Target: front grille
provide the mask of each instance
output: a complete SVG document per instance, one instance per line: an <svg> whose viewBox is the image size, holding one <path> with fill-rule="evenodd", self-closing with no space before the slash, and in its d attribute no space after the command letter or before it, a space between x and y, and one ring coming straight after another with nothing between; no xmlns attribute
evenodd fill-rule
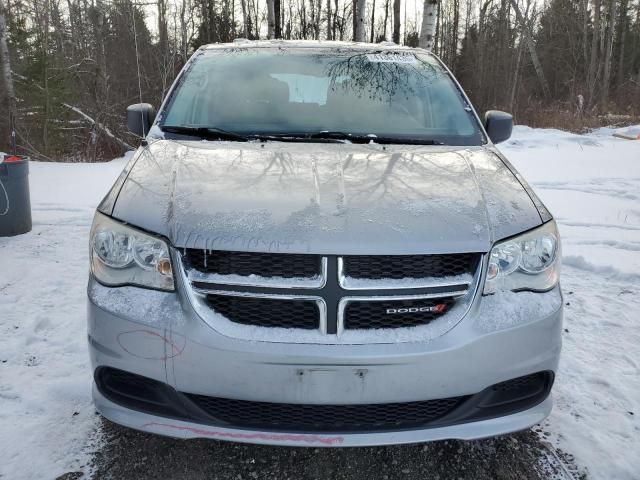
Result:
<svg viewBox="0 0 640 480"><path fill-rule="evenodd" d="M217 251L207 251L199 249L186 249L183 255L186 266L206 274L235 275L247 276L254 275L265 277L302 278L312 278L321 275L321 256L300 254L257 253L251 252Z"/></svg>
<svg viewBox="0 0 640 480"><path fill-rule="evenodd" d="M464 253L460 254L424 255L361 256L343 256L343 272L346 277L377 280L384 279L425 278L434 278L460 275L465 274L473 274L477 268L481 255L474 253Z"/></svg>
<svg viewBox="0 0 640 480"><path fill-rule="evenodd" d="M317 303L311 300L296 300L238 296L218 295L211 294L206 296L206 302L211 308L231 321L237 323L254 326L311 329L319 329L320 319L320 314Z"/></svg>
<svg viewBox="0 0 640 480"><path fill-rule="evenodd" d="M348 303L344 312L344 329L350 329L405 328L428 324L448 311L452 303L451 299L420 300L412 299L407 300L363 301L353 301Z"/></svg>
<svg viewBox="0 0 640 480"><path fill-rule="evenodd" d="M468 397L460 397L403 403L344 405L286 404L236 400L198 395L186 394L201 410L218 422L222 421L235 427L276 431L300 432L305 431L328 432L381 431L415 428L425 426L443 417L454 409Z"/></svg>
<svg viewBox="0 0 640 480"><path fill-rule="evenodd" d="M253 339L256 332L234 328L220 320L219 314L234 323L258 327L315 330L324 335L337 335L346 330L405 328L427 325L445 314L450 321L459 320L466 309L453 307L459 304L469 305L475 290L472 281L477 281L482 254L471 253L432 255L351 255L347 256L240 252L215 250L185 249L181 252L185 278L191 285L198 312L214 328L232 337ZM317 342L317 336L303 332L295 341L302 343ZM460 314L458 319L448 317L453 315Z"/></svg>

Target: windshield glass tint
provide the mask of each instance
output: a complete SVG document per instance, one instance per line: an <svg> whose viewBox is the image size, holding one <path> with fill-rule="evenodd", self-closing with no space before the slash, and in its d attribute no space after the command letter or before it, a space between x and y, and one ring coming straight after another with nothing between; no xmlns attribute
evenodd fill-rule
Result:
<svg viewBox="0 0 640 480"><path fill-rule="evenodd" d="M162 125L212 127L243 134L301 135L327 131L403 139L433 140L450 145L476 145L482 143L483 137L477 122L460 93L445 70L429 55L410 52L379 52L348 49L272 48L205 49L183 76L163 115Z"/></svg>

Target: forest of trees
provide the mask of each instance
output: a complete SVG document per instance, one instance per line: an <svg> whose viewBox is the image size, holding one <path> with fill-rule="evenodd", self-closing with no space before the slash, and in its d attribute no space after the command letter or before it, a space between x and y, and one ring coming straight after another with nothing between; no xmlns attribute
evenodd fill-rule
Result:
<svg viewBox="0 0 640 480"><path fill-rule="evenodd" d="M0 151L11 149L10 124L15 124L17 150L41 160L92 161L114 157L140 142L125 131L125 106L140 101L139 86L144 100L158 106L184 62L202 44L245 38L321 39L371 42L392 41L398 44L431 48L452 69L480 112L493 107L512 112L518 123L575 129L600 123L611 123L640 114L640 0L423 0L306 0L0 0Z"/></svg>

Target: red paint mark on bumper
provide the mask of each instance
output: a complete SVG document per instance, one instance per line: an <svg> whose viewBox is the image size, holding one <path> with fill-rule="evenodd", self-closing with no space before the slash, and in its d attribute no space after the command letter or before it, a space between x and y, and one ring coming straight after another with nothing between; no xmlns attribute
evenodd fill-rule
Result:
<svg viewBox="0 0 640 480"><path fill-rule="evenodd" d="M211 430L194 427L176 425L152 422L142 425L143 429L156 427L160 427L183 431L188 431L194 434L214 438L221 438L233 440L260 440L278 442L294 442L302 444L311 444L338 445L343 443L344 438L339 436L324 436L301 434L289 434L267 433L248 433Z"/></svg>
<svg viewBox="0 0 640 480"><path fill-rule="evenodd" d="M119 345L124 351L136 357L148 360L166 360L180 355L184 349L184 345L181 349L170 339L156 332L149 330L142 329L140 330L135 330L122 332L118 334L116 338ZM123 339L129 336L133 336L135 335L148 335L158 339L165 343L165 350L166 354L162 356L147 356L141 355L127 348L124 344ZM167 351L167 346L169 347L169 351Z"/></svg>

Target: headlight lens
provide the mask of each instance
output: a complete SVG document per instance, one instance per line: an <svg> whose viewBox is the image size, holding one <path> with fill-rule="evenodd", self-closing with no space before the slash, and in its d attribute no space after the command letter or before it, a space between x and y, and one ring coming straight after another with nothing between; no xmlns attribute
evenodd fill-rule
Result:
<svg viewBox="0 0 640 480"><path fill-rule="evenodd" d="M90 242L92 274L102 283L111 286L135 285L163 290L174 290L174 283L168 245L161 239L124 225L98 212L95 217L91 232Z"/></svg>
<svg viewBox="0 0 640 480"><path fill-rule="evenodd" d="M545 291L554 287L558 282L560 270L560 243L556 225L554 221L550 221L539 228L498 244L493 247L490 255L484 291L485 294L490 294L500 290L518 290Z"/></svg>

